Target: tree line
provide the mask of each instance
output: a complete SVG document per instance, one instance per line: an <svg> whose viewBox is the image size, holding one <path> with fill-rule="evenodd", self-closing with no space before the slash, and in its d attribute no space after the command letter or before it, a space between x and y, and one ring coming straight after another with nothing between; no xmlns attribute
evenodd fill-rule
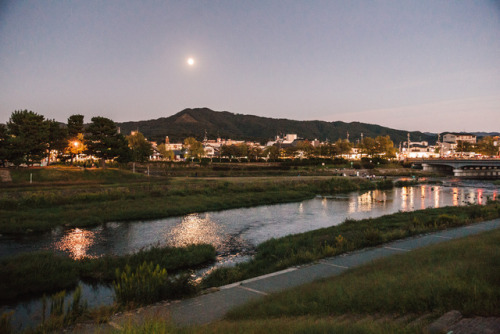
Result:
<svg viewBox="0 0 500 334"><path fill-rule="evenodd" d="M482 138L479 142L475 144L465 141L459 140L457 141L456 152L463 153L468 152L472 152L479 153L486 156L495 156L499 154L499 147L495 145L495 140L492 136L487 136Z"/></svg>
<svg viewBox="0 0 500 334"><path fill-rule="evenodd" d="M86 126L84 124L84 116L79 114L71 115L65 124L49 119L32 111L24 110L15 110L6 125L0 123L0 162L4 167L8 162L17 166L24 164L29 166L38 163L47 158L49 164L51 158L62 161L73 160L78 154L87 154L100 160L102 166L105 166L105 160L116 160L121 162L136 161L147 161L153 152L151 144L139 133L124 137L119 131L115 123L110 119L98 116L91 119L91 123Z"/></svg>

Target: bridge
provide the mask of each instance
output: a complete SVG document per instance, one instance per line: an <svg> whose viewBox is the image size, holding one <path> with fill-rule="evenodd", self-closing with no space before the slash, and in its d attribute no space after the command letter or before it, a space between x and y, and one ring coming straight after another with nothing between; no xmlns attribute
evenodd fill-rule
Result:
<svg viewBox="0 0 500 334"><path fill-rule="evenodd" d="M500 179L500 159L490 159L486 160L478 159L426 159L422 160L417 160L412 163L415 165L421 165L424 171L437 172L449 174L453 174L455 177L474 179Z"/></svg>

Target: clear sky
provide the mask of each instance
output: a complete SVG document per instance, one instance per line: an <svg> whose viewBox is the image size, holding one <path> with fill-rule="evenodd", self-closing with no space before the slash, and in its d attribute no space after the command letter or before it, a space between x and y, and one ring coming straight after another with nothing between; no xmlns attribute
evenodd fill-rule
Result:
<svg viewBox="0 0 500 334"><path fill-rule="evenodd" d="M144 120L170 116L185 108L206 107L220 111L299 120L354 121L378 124L398 129L428 131L500 131L500 1L467 1L414 0L368 1L345 0L257 1L137 1L114 0L50 1L0 0L0 122L6 122L14 110L29 109L64 123L71 114L84 114L86 123L97 114L118 121ZM191 56L195 64L187 64Z"/></svg>

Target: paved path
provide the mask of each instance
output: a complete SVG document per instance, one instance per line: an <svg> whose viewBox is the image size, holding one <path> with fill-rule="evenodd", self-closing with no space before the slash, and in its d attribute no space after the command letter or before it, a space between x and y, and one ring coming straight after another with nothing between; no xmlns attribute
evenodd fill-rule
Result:
<svg viewBox="0 0 500 334"><path fill-rule="evenodd" d="M178 325L205 324L223 318L228 311L236 306L241 305L253 299L259 298L270 293L276 292L291 288L319 279L337 275L350 268L359 266L381 258L410 251L416 249L450 240L477 234L481 232L500 228L500 219L494 220L428 234L388 243L376 248L365 249L330 258L326 258L314 264L293 268L220 287L217 291L192 298L170 303L162 303L140 309L111 319L110 324L103 325L101 329L108 327L120 328L122 323L130 321L132 317L144 318L148 316L161 317L170 315L171 319ZM90 333L98 329L92 325L92 328L83 326L74 330L78 333Z"/></svg>

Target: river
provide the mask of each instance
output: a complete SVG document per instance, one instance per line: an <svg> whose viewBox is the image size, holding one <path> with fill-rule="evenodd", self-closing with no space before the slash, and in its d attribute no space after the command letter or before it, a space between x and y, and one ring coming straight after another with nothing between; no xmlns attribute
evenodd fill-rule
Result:
<svg viewBox="0 0 500 334"><path fill-rule="evenodd" d="M16 237L0 236L0 258L20 253L38 250L48 250L66 254L72 258L97 257L107 254L128 254L153 245L166 246L182 246L194 243L209 243L215 246L217 253L217 262L197 273L201 276L219 266L225 266L248 260L259 243L269 239L340 224L347 219L360 219L379 216L396 212L478 203L483 205L488 198L497 199L500 187L488 182L449 180L440 185L427 185L341 194L324 197L318 197L300 202L212 212L191 214L181 217L123 223L111 222L92 228L55 229L51 232L41 235ZM33 318L39 318L39 300L29 300L14 304L1 306L0 312L11 309L16 309L15 324L31 322ZM83 295L89 302L89 307L112 303L113 299L112 290L105 286L93 287L83 284Z"/></svg>

